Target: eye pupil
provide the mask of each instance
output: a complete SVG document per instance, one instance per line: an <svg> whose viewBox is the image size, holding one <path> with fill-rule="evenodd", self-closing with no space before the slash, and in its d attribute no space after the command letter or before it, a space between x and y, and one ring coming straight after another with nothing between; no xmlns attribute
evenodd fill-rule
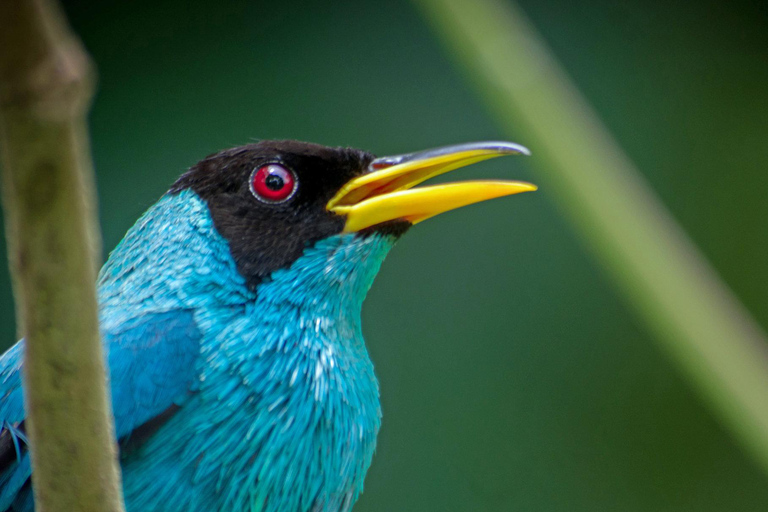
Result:
<svg viewBox="0 0 768 512"><path fill-rule="evenodd" d="M293 196L297 188L298 183L293 172L281 165L276 163L271 163L262 166L255 169L251 175L251 190L255 197L263 202L270 203L278 203L286 201Z"/></svg>
<svg viewBox="0 0 768 512"><path fill-rule="evenodd" d="M282 178L274 174L269 174L265 179L265 185L272 190L277 191L281 189L285 186L284 182Z"/></svg>

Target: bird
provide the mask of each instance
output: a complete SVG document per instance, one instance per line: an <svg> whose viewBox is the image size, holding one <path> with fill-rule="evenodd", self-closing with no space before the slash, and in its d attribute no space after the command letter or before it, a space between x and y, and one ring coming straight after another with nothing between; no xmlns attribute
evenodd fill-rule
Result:
<svg viewBox="0 0 768 512"><path fill-rule="evenodd" d="M467 181L416 187L423 181L466 165L502 155L529 155L527 148L510 142L477 142L379 158L366 151L287 140L265 140L211 154L183 173L164 195L138 220L112 252L99 273L97 287L100 328L107 366L126 510L132 512L211 510L237 512L349 512L363 490L363 480L372 460L381 419L378 381L362 337L361 305L388 251L411 226L445 211L492 198L536 190L535 185L518 181ZM23 338L0 357L0 511L31 512L34 508L21 376L24 346Z"/></svg>

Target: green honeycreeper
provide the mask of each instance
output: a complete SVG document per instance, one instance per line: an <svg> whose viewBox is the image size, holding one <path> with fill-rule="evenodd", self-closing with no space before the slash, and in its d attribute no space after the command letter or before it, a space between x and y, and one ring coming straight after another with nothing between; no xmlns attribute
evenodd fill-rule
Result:
<svg viewBox="0 0 768 512"><path fill-rule="evenodd" d="M362 302L388 250L409 227L439 213L484 200L536 189L528 183L504 181L473 181L412 188L427 179L475 162L507 154L529 154L522 146L505 142L472 143L379 159L364 151L289 141L264 141L212 154L191 168L127 233L99 273L98 290L100 324L106 355L127 512L225 511L230 512L348 512L362 491L364 477L372 459L381 416L378 384L362 338L360 315ZM0 511L33 512L21 374L24 340L0 356Z"/></svg>

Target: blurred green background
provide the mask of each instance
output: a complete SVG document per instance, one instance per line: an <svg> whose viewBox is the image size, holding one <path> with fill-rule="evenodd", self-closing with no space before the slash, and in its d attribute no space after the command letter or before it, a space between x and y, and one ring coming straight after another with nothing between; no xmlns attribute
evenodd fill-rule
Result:
<svg viewBox="0 0 768 512"><path fill-rule="evenodd" d="M712 416L622 302L543 190L463 209L421 224L402 240L389 257L364 307L364 331L381 383L385 417L376 456L356 511L648 511L765 511L768 507L768 481ZM289 138L365 148L381 156L465 141L503 138L414 7L409 2L274 2L161 0L101 1L69 0L66 12L99 67L100 87L90 120L105 249L112 249L135 219L189 166L213 151L261 138ZM521 5L624 148L708 258L764 327L768 325L768 199L768 6L763 2L690 2L524 0ZM504 158L459 171L450 177L501 177L533 180L524 158ZM0 277L0 337L8 346L16 338L10 284L5 266ZM514 140L526 144L523 131Z"/></svg>

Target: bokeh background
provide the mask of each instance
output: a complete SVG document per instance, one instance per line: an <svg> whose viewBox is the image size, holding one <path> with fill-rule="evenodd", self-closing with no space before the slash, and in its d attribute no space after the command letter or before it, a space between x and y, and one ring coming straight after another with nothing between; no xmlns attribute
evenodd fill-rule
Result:
<svg viewBox="0 0 768 512"><path fill-rule="evenodd" d="M377 453L356 511L765 511L768 507L768 480L715 419L625 305L544 190L444 214L413 229L390 255L364 307L364 331L380 379L385 416ZM262 138L289 138L365 148L381 155L503 136L413 5L405 1L270 2L173 0L70 0L64 3L69 17L99 67L100 85L90 121L105 249L111 249L140 214L160 196L182 171L210 152ZM520 4L612 132L695 242L763 326L768 326L768 27L768 6L761 1L700 2L522 0ZM450 178L501 177L534 180L524 158L504 158L455 172ZM12 297L5 261L0 276L0 339L6 347L15 340ZM524 131L514 140L526 144Z"/></svg>

